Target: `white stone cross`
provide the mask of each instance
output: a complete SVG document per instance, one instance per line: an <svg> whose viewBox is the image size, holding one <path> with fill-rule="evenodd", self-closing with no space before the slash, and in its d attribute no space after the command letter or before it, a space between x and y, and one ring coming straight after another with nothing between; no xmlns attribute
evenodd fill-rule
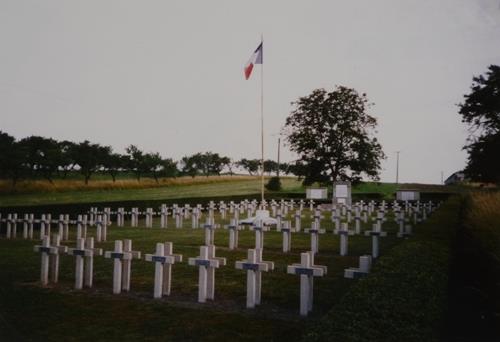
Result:
<svg viewBox="0 0 500 342"><path fill-rule="evenodd" d="M63 220L63 236L65 241L69 240L69 227L70 219L68 214L65 214Z"/></svg>
<svg viewBox="0 0 500 342"><path fill-rule="evenodd" d="M131 254L131 259L124 259L122 265L123 265L122 272L122 290L126 291L130 291L131 268L131 261L134 259L141 259L141 251L132 251L132 240L126 238L123 242L123 251Z"/></svg>
<svg viewBox="0 0 500 342"><path fill-rule="evenodd" d="M214 299L215 289L215 268L211 268L207 269L207 299L211 299L212 300ZM213 245L207 246L208 248L208 258L211 260L216 260L218 261L220 266L225 266L226 264L226 258L218 257L217 258L215 254L216 252L216 247Z"/></svg>
<svg viewBox="0 0 500 342"><path fill-rule="evenodd" d="M95 222L96 228L96 242L101 242L103 239L103 228L104 224L103 220L102 215L97 215L97 218Z"/></svg>
<svg viewBox="0 0 500 342"><path fill-rule="evenodd" d="M81 238L78 238L76 248L68 248L68 254L75 256L75 289L79 290L83 288L84 272L84 260L85 256L89 256L93 255L93 250L85 250L85 239Z"/></svg>
<svg viewBox="0 0 500 342"><path fill-rule="evenodd" d="M197 207L194 207L192 210L192 214L191 218L192 224L192 228L195 229L199 228L199 221L200 217L201 209Z"/></svg>
<svg viewBox="0 0 500 342"><path fill-rule="evenodd" d="M281 225L283 217L282 213L282 209L278 209L277 211L276 218L277 222L276 226L278 233L281 229Z"/></svg>
<svg viewBox="0 0 500 342"><path fill-rule="evenodd" d="M225 226L225 228L229 230L229 249L232 250L238 247L238 232L239 226L235 220L231 218L230 223L230 224Z"/></svg>
<svg viewBox="0 0 500 342"><path fill-rule="evenodd" d="M64 240L64 215L62 214L60 214L57 222L58 226L58 234L63 242Z"/></svg>
<svg viewBox="0 0 500 342"><path fill-rule="evenodd" d="M42 240L42 245L34 245L34 251L41 253L41 267L40 278L42 286L46 286L48 283L49 277L48 279L49 273L49 262L50 254L58 252L56 248L50 246L50 236L44 236Z"/></svg>
<svg viewBox="0 0 500 342"><path fill-rule="evenodd" d="M300 232L301 230L301 211L299 210L298 209L295 213L294 217L295 219L295 232Z"/></svg>
<svg viewBox="0 0 500 342"><path fill-rule="evenodd" d="M84 286L91 288L93 284L93 256L100 256L103 254L103 250L100 248L94 248L94 237L87 237L85 240L85 248L88 252L88 255L85 255L84 276ZM86 215L83 216L86 217Z"/></svg>
<svg viewBox="0 0 500 342"><path fill-rule="evenodd" d="M131 216L131 220L130 223L131 227L137 227L138 225L138 221L139 211L137 207L133 207L135 208L131 208L131 213L130 211Z"/></svg>
<svg viewBox="0 0 500 342"><path fill-rule="evenodd" d="M110 258L114 260L113 277L113 294L120 294L122 287L122 260L132 260L132 254L123 251L123 242L120 240L116 240L115 243L114 251L106 251L104 255L105 258Z"/></svg>
<svg viewBox="0 0 500 342"><path fill-rule="evenodd" d="M51 282L56 283L58 282L59 266L59 255L67 252L67 246L61 246L60 243L60 236L57 234L53 234L52 239L52 243L51 247L53 247L52 253L50 253Z"/></svg>
<svg viewBox="0 0 500 342"><path fill-rule="evenodd" d="M305 232L310 234L311 250L314 253L318 253L319 249L319 236L320 232L321 234L325 233L325 229L319 229L315 220L313 223L312 221L312 227L308 229L305 229Z"/></svg>
<svg viewBox="0 0 500 342"><path fill-rule="evenodd" d="M145 220L145 224L146 228L152 228L153 226L153 208L146 208Z"/></svg>
<svg viewBox="0 0 500 342"><path fill-rule="evenodd" d="M17 233L16 230L17 214L8 214L6 222L6 237L7 239L11 239L13 237L15 238Z"/></svg>
<svg viewBox="0 0 500 342"><path fill-rule="evenodd" d="M355 233L355 232L348 229L348 224L346 223L342 223L341 225L341 229L334 233L340 236L340 255L345 257L348 253L348 236L356 234Z"/></svg>
<svg viewBox="0 0 500 342"><path fill-rule="evenodd" d="M357 205L354 207L355 215L354 219L355 221L355 233L359 235L361 232L361 222L360 207L361 206Z"/></svg>
<svg viewBox="0 0 500 342"><path fill-rule="evenodd" d="M261 272L257 272L255 276L256 288L255 298L255 302L258 306L261 302L261 294L262 274ZM263 261L263 249L255 249L256 253L256 262L259 263L267 263L268 265L269 270L274 270L274 263L269 261Z"/></svg>
<svg viewBox="0 0 500 342"><path fill-rule="evenodd" d="M167 228L168 220L168 210L166 204L162 204L161 206L160 213L160 228Z"/></svg>
<svg viewBox="0 0 500 342"><path fill-rule="evenodd" d="M372 258L370 255L364 255L359 257L359 268L349 268L344 270L344 277L346 278L355 279L366 276L369 273L371 268Z"/></svg>
<svg viewBox="0 0 500 342"><path fill-rule="evenodd" d="M161 298L163 293L163 285L164 277L163 273L165 264L171 264L175 263L175 258L172 256L165 256L165 247L163 243L156 243L156 249L155 254L145 254L145 261L155 262L155 270L154 293L154 298Z"/></svg>
<svg viewBox="0 0 500 342"><path fill-rule="evenodd" d="M125 211L123 207L119 207L117 210L116 215L116 223L117 227L123 227L124 225L124 223Z"/></svg>
<svg viewBox="0 0 500 342"><path fill-rule="evenodd" d="M176 224L176 228L182 228L183 224L183 215L182 211L183 209L179 207L179 208L176 209L174 213L175 217Z"/></svg>
<svg viewBox="0 0 500 342"><path fill-rule="evenodd" d="M282 244L283 252L285 253L290 252L291 248L291 236L292 236L291 232L292 230L290 226L290 222L288 221L283 221L283 226L281 230L282 234Z"/></svg>
<svg viewBox="0 0 500 342"><path fill-rule="evenodd" d="M214 244L215 226L212 216L211 218L210 216L206 218L206 222L203 226L203 227L205 230L205 245L212 245Z"/></svg>
<svg viewBox="0 0 500 342"><path fill-rule="evenodd" d="M256 279L260 278L261 272L266 272L274 268L274 263L266 262L258 262L258 255L262 256L262 250L249 249L247 259L240 261L236 261L235 265L236 269L247 270L247 295L246 308L254 308L256 304L260 304L261 282Z"/></svg>
<svg viewBox="0 0 500 342"><path fill-rule="evenodd" d="M85 236L83 236L82 227L83 224L82 215L78 215L77 217L76 224L76 229L77 227L76 233L76 237L77 239L81 238L85 238Z"/></svg>
<svg viewBox="0 0 500 342"><path fill-rule="evenodd" d="M207 298L208 286L208 270L212 269L219 268L220 264L219 260L215 259L209 259L209 246L200 246L200 255L195 258L188 258L188 264L192 266L199 266L198 296L198 302L202 303L206 302Z"/></svg>
<svg viewBox="0 0 500 342"><path fill-rule="evenodd" d="M172 268L172 264L168 263L164 263L163 276L163 295L170 295L171 290ZM183 256L179 254L173 254L173 246L172 242L165 242L164 245L164 256L166 256L173 257L175 262L182 262L183 258Z"/></svg>
<svg viewBox="0 0 500 342"><path fill-rule="evenodd" d="M310 311L312 311L313 305L313 277L321 277L325 275L325 267L313 266L310 253L301 253L301 264L292 264L287 267L287 273L290 274L300 275L300 315L307 316Z"/></svg>
<svg viewBox="0 0 500 342"><path fill-rule="evenodd" d="M365 236L372 236L372 256L375 260L379 255L379 237L383 237L387 236L387 232L385 232L381 231L379 225L377 224L373 224L373 229L370 231L365 231Z"/></svg>
<svg viewBox="0 0 500 342"><path fill-rule="evenodd" d="M263 249L264 247L264 228L262 222L263 221L258 220L251 228L255 233L255 249Z"/></svg>
<svg viewBox="0 0 500 342"><path fill-rule="evenodd" d="M24 217L23 221L22 219L23 227L23 239L27 239L28 237L28 225L30 221L29 218L29 214L25 214Z"/></svg>

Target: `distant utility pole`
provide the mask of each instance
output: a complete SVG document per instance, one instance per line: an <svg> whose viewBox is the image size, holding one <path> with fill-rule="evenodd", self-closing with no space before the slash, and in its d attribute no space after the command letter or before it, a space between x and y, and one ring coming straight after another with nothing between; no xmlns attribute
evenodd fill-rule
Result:
<svg viewBox="0 0 500 342"><path fill-rule="evenodd" d="M399 184L399 157L400 151L396 151L397 158L396 171L396 184Z"/></svg>
<svg viewBox="0 0 500 342"><path fill-rule="evenodd" d="M443 176L444 178L444 173L445 172L441 171L441 184L444 184L444 179Z"/></svg>

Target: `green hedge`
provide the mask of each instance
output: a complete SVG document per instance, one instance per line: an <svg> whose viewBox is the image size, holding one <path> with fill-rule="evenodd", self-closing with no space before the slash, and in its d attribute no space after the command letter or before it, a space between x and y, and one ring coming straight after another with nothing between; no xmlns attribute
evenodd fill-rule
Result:
<svg viewBox="0 0 500 342"><path fill-rule="evenodd" d="M458 197L449 199L426 223L416 227L414 236L389 251L378 260L369 276L357 282L334 308L305 334L304 341L426 341L439 340L446 314L448 277L451 253L451 244L458 221L461 201Z"/></svg>

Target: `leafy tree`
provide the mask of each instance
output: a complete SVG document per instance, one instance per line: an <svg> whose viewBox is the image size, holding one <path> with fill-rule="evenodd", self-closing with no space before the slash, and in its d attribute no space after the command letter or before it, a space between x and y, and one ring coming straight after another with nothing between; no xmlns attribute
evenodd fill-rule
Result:
<svg viewBox="0 0 500 342"><path fill-rule="evenodd" d="M125 157L120 154L116 153L112 153L111 148L108 155L104 158L103 163L103 168L104 166L106 172L112 177L113 182L117 181L116 180L116 177L121 170L127 165L128 158Z"/></svg>
<svg viewBox="0 0 500 342"><path fill-rule="evenodd" d="M264 160L264 171L271 175L272 172L277 172L278 170L278 166L277 162L276 162L272 160Z"/></svg>
<svg viewBox="0 0 500 342"><path fill-rule="evenodd" d="M465 101L459 105L459 112L462 117L462 121L469 125L469 135L466 146L463 147L468 153L468 161L465 170L467 177L473 180L485 182L493 182L500 183L500 159L498 156L500 149L500 66L494 65L490 65L485 76L481 75L473 78L473 83L469 94L464 95Z"/></svg>
<svg viewBox="0 0 500 342"><path fill-rule="evenodd" d="M53 173L57 172L62 160L62 153L58 142L53 139L36 136L31 136L23 139L19 142L26 152L26 163L32 176L40 176L47 179L52 184Z"/></svg>
<svg viewBox="0 0 500 342"><path fill-rule="evenodd" d="M125 149L129 157L129 161L128 166L129 170L133 172L135 175L138 181L140 181L140 179L145 170L143 165L144 159L144 155L143 151L139 150L135 145L131 145Z"/></svg>
<svg viewBox="0 0 500 342"><path fill-rule="evenodd" d="M23 177L27 175L28 169L25 162L26 160L26 152L24 148L20 143L15 141L15 138L6 133L0 131L0 177L10 179L12 182L12 186L15 187L16 183Z"/></svg>
<svg viewBox="0 0 500 342"><path fill-rule="evenodd" d="M285 174L287 174L291 173L290 170L290 164L283 162L282 161L279 165L279 171Z"/></svg>
<svg viewBox="0 0 500 342"><path fill-rule="evenodd" d="M68 172L74 169L76 163L74 159L74 149L76 144L70 141L65 140L58 143L60 151L60 163L59 167L63 173L63 180L67 177Z"/></svg>
<svg viewBox="0 0 500 342"><path fill-rule="evenodd" d="M225 165L224 160L218 153L207 152L203 153L197 153L190 156L186 156L182 158L181 162L182 166L182 172L193 177L200 173L207 177L212 174L220 175Z"/></svg>
<svg viewBox="0 0 500 342"><path fill-rule="evenodd" d="M198 173L198 156L194 155L192 156L186 156L181 159L181 161L182 173L190 176L194 178Z"/></svg>
<svg viewBox="0 0 500 342"><path fill-rule="evenodd" d="M222 157L217 153L207 152L203 154L204 159L202 159L205 164L206 162L206 170L208 170L209 171L204 174L208 177L209 174L215 174L220 176L221 173L224 167L225 166L223 157Z"/></svg>
<svg viewBox="0 0 500 342"><path fill-rule="evenodd" d="M74 146L74 159L76 163L80 169L80 173L84 176L85 184L87 184L92 174L99 170L104 164L106 159L109 155L112 147L106 146L102 146L98 144L92 144L86 140L85 141Z"/></svg>
<svg viewBox="0 0 500 342"><path fill-rule="evenodd" d="M237 162L237 165L246 170L251 176L255 173L258 172L261 161L257 159L246 159L244 158Z"/></svg>
<svg viewBox="0 0 500 342"><path fill-rule="evenodd" d="M143 156L142 162L140 166L142 169L144 173L150 173L153 177L155 180L157 184L158 182L158 173L163 164L162 163L162 159L159 153L148 153Z"/></svg>
<svg viewBox="0 0 500 342"><path fill-rule="evenodd" d="M377 180L380 167L380 160L385 157L381 146L375 137L371 137L371 131L375 129L377 123L376 119L365 112L371 107L365 94L359 94L356 90L342 86L337 86L334 91L328 92L324 89L314 90L311 94L292 103L296 107L287 118L284 130L291 150L298 154L301 167L300 173L304 177L304 184L311 184L315 182L325 183L335 180L349 180L355 182L361 180L363 174Z"/></svg>
<svg viewBox="0 0 500 342"><path fill-rule="evenodd" d="M179 173L179 171L177 167L177 162L173 161L173 159L169 158L162 160L160 169L159 174L164 177L177 177Z"/></svg>
<svg viewBox="0 0 500 342"><path fill-rule="evenodd" d="M231 158L227 157L221 157L221 162L222 166L227 168L231 177L232 175L233 177L234 173L233 171L234 165L232 161Z"/></svg>

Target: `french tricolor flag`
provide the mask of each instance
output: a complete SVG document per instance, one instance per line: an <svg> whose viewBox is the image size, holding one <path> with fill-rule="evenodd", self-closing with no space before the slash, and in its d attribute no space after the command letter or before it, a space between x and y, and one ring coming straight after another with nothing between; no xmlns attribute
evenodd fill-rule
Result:
<svg viewBox="0 0 500 342"><path fill-rule="evenodd" d="M244 72L246 80L248 80L252 72L253 68L255 64L263 64L263 43L261 42L260 44L254 52L247 63L244 68Z"/></svg>

